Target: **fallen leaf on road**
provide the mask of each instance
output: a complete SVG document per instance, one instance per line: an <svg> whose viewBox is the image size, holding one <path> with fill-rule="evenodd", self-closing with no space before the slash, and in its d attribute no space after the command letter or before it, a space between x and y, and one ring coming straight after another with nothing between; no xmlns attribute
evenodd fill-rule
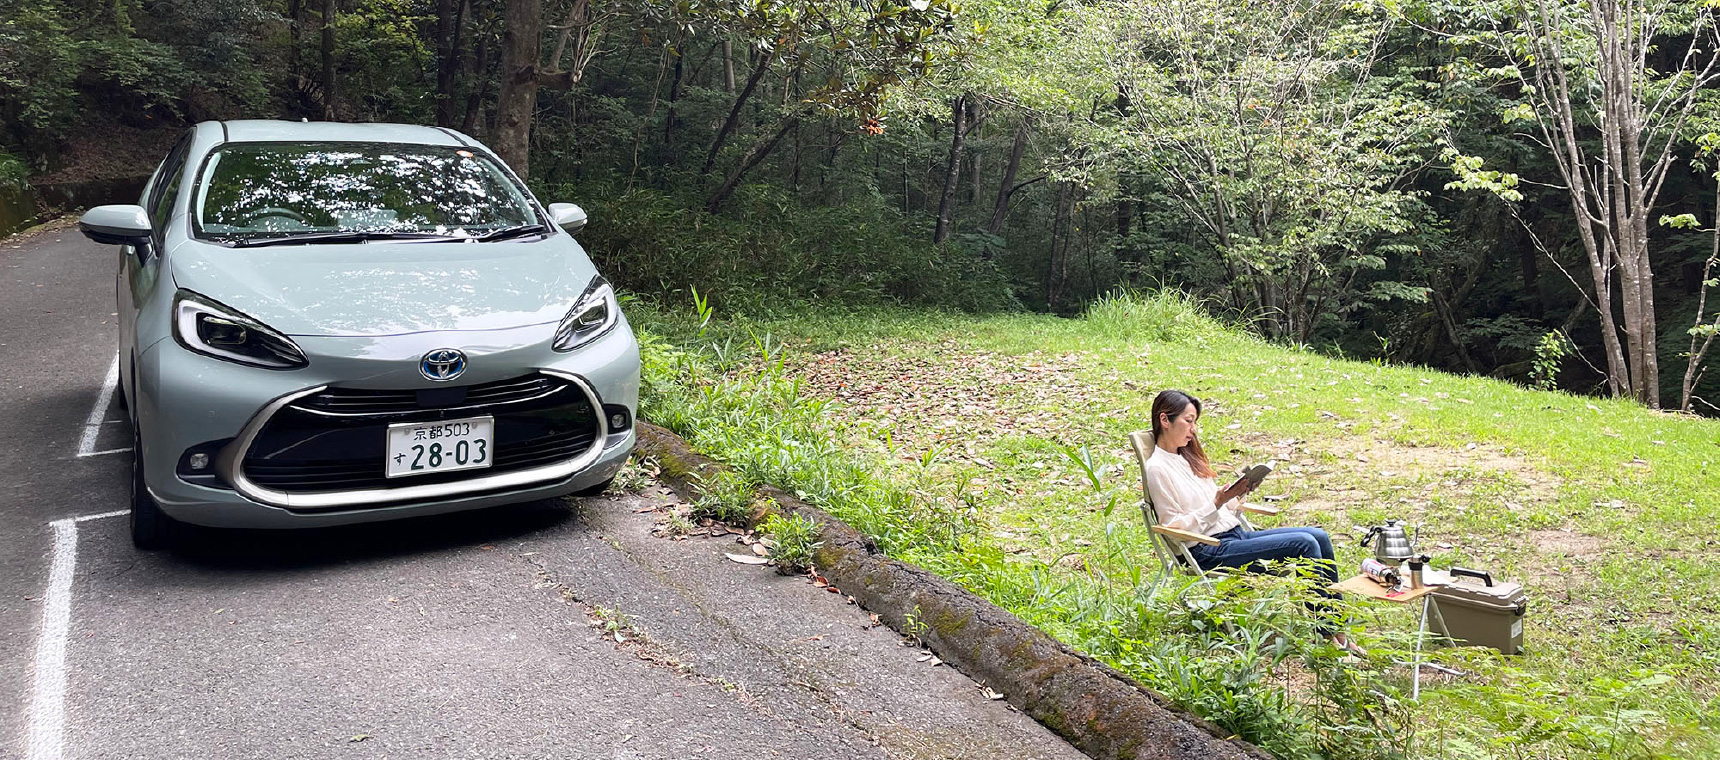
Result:
<svg viewBox="0 0 1720 760"><path fill-rule="evenodd" d="M916 662L925 662L931 660L934 656L929 652L923 652L916 658Z"/></svg>
<svg viewBox="0 0 1720 760"><path fill-rule="evenodd" d="M751 549L755 555L762 556L769 556L770 551L764 544L760 543L751 544Z"/></svg>
<svg viewBox="0 0 1720 760"><path fill-rule="evenodd" d="M761 565L769 562L768 557L743 555L731 553L725 553L725 556L732 561L743 564L756 565Z"/></svg>
<svg viewBox="0 0 1720 760"><path fill-rule="evenodd" d="M366 741L372 737L368 734L360 734L349 737L348 741L353 743Z"/></svg>

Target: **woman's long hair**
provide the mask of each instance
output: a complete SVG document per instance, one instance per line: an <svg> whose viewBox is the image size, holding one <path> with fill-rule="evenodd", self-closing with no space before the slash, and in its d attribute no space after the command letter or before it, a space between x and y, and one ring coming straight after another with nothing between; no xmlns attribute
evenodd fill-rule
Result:
<svg viewBox="0 0 1720 760"><path fill-rule="evenodd" d="M1202 406L1199 400L1184 392L1177 390L1163 390L1155 397L1151 409L1151 428L1156 438L1164 433L1162 420L1179 418L1192 405L1196 411L1196 418L1200 417ZM1177 449L1177 453L1182 456L1196 475L1205 478L1215 478L1216 474L1203 450L1196 434L1188 444Z"/></svg>

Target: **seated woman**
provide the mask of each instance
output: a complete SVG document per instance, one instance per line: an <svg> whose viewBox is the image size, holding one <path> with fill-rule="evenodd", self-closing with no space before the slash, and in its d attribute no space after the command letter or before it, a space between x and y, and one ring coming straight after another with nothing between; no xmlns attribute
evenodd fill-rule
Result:
<svg viewBox="0 0 1720 760"><path fill-rule="evenodd" d="M1244 478L1222 490L1217 487L1214 472L1198 440L1198 422L1201 411L1201 401L1179 390L1166 390L1156 395L1151 411L1156 447L1144 468L1148 492L1164 526L1207 535L1220 541L1217 546L1196 542L1187 542L1189 552L1204 570L1222 567L1257 569L1259 560L1300 558L1310 560L1318 575L1317 593L1328 598L1339 598L1325 587L1338 581L1333 545L1327 533L1319 527L1288 527L1255 531L1245 528L1235 510L1253 486ZM1334 645L1357 654L1366 653L1328 622L1321 624Z"/></svg>

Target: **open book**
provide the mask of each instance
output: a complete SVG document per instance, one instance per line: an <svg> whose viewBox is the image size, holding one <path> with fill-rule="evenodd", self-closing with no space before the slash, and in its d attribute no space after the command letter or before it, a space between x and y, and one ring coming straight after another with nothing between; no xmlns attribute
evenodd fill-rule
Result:
<svg viewBox="0 0 1720 760"><path fill-rule="evenodd" d="M1245 481L1249 484L1249 490L1256 489L1266 476L1272 472L1275 466L1275 462L1270 461L1254 465L1243 472L1236 482L1231 486L1234 488Z"/></svg>

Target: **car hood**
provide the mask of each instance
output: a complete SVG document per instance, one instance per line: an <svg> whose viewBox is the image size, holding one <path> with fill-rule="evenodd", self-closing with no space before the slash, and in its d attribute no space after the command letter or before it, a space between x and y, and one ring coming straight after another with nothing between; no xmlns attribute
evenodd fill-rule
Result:
<svg viewBox="0 0 1720 760"><path fill-rule="evenodd" d="M174 284L220 302L288 335L345 337L395 335L424 332L496 330L560 321L597 272L577 242L560 234L542 240L487 243L368 243L234 248L189 241L171 253Z"/></svg>

